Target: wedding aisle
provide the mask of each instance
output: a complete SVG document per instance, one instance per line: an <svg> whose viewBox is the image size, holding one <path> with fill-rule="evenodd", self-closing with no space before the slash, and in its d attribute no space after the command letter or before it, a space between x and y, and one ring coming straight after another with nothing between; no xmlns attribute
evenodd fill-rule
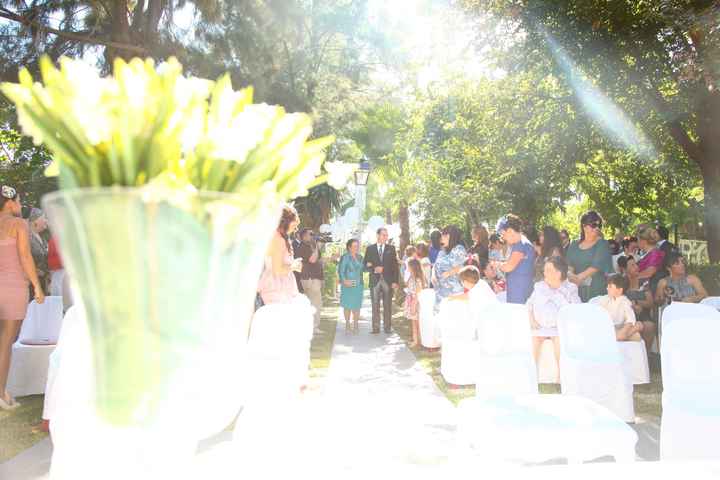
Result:
<svg viewBox="0 0 720 480"><path fill-rule="evenodd" d="M339 319L329 367L320 391L300 396L268 396L261 404L247 409L238 420L234 441L221 444L200 456L199 471L211 478L235 478L223 476L232 462L267 479L286 474L311 474L315 478L333 477L337 475L365 476L381 468L384 475L394 471L425 473L447 465L450 454L454 448L454 407L436 386L397 334L370 334L370 302L367 295L363 305L359 334L346 333L343 319Z"/></svg>

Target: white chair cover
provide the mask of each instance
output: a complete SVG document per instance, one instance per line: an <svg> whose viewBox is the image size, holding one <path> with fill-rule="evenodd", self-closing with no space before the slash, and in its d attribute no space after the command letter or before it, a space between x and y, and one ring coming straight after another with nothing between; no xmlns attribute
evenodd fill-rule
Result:
<svg viewBox="0 0 720 480"><path fill-rule="evenodd" d="M71 370L60 367L66 362L73 362L72 358L77 354L78 349L85 350L89 359L90 351L90 345L84 313L81 306L73 306L65 314L56 347L50 356L42 418L48 420L52 418L58 410L58 406L64 401L72 400L73 394L77 388L77 376L73 375Z"/></svg>
<svg viewBox="0 0 720 480"><path fill-rule="evenodd" d="M269 389L278 394L299 394L301 386L307 384L310 359L310 348L313 332L313 317L314 309L305 296L299 296L295 302L284 304L280 303L265 305L256 311L253 318L248 345L247 390L249 397L247 401L252 402L257 396L258 400L268 395Z"/></svg>
<svg viewBox="0 0 720 480"><path fill-rule="evenodd" d="M680 302L674 302L662 310L661 322L663 331L670 323L679 318L694 317L708 315L712 315L711 311L716 309L706 304L700 304Z"/></svg>
<svg viewBox="0 0 720 480"><path fill-rule="evenodd" d="M541 462L557 458L567 458L571 464L610 455L620 462L632 462L635 458L635 446L638 437L634 430L607 409L583 397L568 395L531 395L503 396L486 399L475 398L462 400L458 408L458 437L461 446L469 447L472 453L488 462L518 463Z"/></svg>
<svg viewBox="0 0 720 480"><path fill-rule="evenodd" d="M8 377L7 389L12 395L17 396L40 394L44 392L47 380L49 357L53 350L58 339L63 315L62 297L48 296L41 305L33 301L28 307L26 317L22 325L18 340L12 346L11 366Z"/></svg>
<svg viewBox="0 0 720 480"><path fill-rule="evenodd" d="M497 297L498 301L502 303L506 303L507 301L507 292L505 291L501 291L503 292L497 293Z"/></svg>
<svg viewBox="0 0 720 480"><path fill-rule="evenodd" d="M545 339L541 347L538 365L537 367L538 371L538 382L542 384L557 384L558 374L557 364L555 358L553 342L549 339Z"/></svg>
<svg viewBox="0 0 720 480"><path fill-rule="evenodd" d="M532 356L529 321L527 307L523 305L498 303L487 305L478 318L477 324L479 357L477 361L476 396L481 397L500 395L537 393L536 369Z"/></svg>
<svg viewBox="0 0 720 480"><path fill-rule="evenodd" d="M628 341L618 342L618 346L623 357L623 364L633 384L645 384L650 383L650 375L647 352L644 340L637 341ZM596 305L602 296L597 296L590 299L588 303Z"/></svg>
<svg viewBox="0 0 720 480"><path fill-rule="evenodd" d="M440 347L441 343L439 335L439 328L436 317L434 313L435 293L434 289L424 289L418 294L419 314L419 322L420 338L422 346L426 348L436 348Z"/></svg>
<svg viewBox="0 0 720 480"><path fill-rule="evenodd" d="M672 304L666 311L671 321L666 320L664 337L661 346L663 389L663 411L660 448L661 460L720 460L720 452L716 443L720 434L720 351L717 347L717 340L720 336L720 312L703 305L686 304L680 309L670 309L676 304Z"/></svg>
<svg viewBox="0 0 720 480"><path fill-rule="evenodd" d="M612 322L607 312L598 306L590 304L572 304L561 308L558 321L561 348L560 371L562 393L582 396L590 399L604 406L627 422L634 422L633 385L623 365L623 360L618 347Z"/></svg>
<svg viewBox="0 0 720 480"><path fill-rule="evenodd" d="M441 357L441 373L447 383L458 385L470 385L475 382L477 373L477 355L476 324L469 301L445 300L441 304L438 316L440 325L442 342Z"/></svg>
<svg viewBox="0 0 720 480"><path fill-rule="evenodd" d="M650 383L650 374L647 351L644 340L638 341L625 341L617 342L621 354L623 358L623 365L633 385L644 384Z"/></svg>
<svg viewBox="0 0 720 480"><path fill-rule="evenodd" d="M50 295L55 296L63 296L63 283L65 275L65 270L63 269L52 271L50 280L49 291Z"/></svg>
<svg viewBox="0 0 720 480"><path fill-rule="evenodd" d="M720 310L720 296L710 296L712 297L707 297L703 299L700 303L700 304L709 306L715 308L716 310Z"/></svg>

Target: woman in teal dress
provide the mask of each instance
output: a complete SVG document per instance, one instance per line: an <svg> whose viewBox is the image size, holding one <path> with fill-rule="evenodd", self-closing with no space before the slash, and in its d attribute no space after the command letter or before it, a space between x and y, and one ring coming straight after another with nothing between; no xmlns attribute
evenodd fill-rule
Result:
<svg viewBox="0 0 720 480"><path fill-rule="evenodd" d="M356 238L348 241L346 246L347 252L341 257L338 268L338 274L341 286L341 292L340 303L344 311L344 316L346 324L346 332L350 332L350 317L352 312L353 322L353 332L358 333L358 324L363 298L364 289L363 278L363 258L359 251L359 242Z"/></svg>
<svg viewBox="0 0 720 480"><path fill-rule="evenodd" d="M578 286L580 296L583 302L587 302L594 297L606 294L607 290L606 276L613 272L612 258L607 240L603 239L601 231L603 223L602 217L596 211L590 211L581 216L581 238L570 245L566 255L567 261L573 273L568 275L568 279Z"/></svg>

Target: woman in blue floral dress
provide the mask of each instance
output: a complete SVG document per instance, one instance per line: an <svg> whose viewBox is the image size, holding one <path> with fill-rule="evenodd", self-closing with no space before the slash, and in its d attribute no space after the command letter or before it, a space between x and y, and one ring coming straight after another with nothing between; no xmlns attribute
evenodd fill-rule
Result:
<svg viewBox="0 0 720 480"><path fill-rule="evenodd" d="M462 243L461 234L460 230L454 226L448 226L442 231L441 242L442 248L435 262L433 272L433 282L436 292L436 309L442 300L448 297L455 295L462 294L464 289L459 279L458 274L466 262L468 257L467 252Z"/></svg>

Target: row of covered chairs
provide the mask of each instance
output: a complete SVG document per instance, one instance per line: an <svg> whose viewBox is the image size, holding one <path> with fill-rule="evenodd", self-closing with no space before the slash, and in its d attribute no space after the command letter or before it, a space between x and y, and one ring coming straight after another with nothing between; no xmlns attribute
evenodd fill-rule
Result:
<svg viewBox="0 0 720 480"><path fill-rule="evenodd" d="M559 456L578 461L611 454L619 461L632 461L637 436L625 423L634 421L633 392L633 369L627 367L639 353L622 349L633 342L616 342L613 325L604 309L592 304L569 305L561 309L558 325L560 334L562 396L537 395L537 371L532 356L527 311L525 305L487 304L479 312L466 302L446 302L435 320L439 325L435 346L442 346L442 374L449 383L476 384L476 398L461 402L458 419L461 444L493 459L522 457L523 461L541 461ZM674 303L665 310L662 321L666 336L661 349L663 364L663 412L661 436L661 459L720 459L713 441L720 433L720 370L713 367L720 362L714 342L720 332L720 312L706 305Z"/></svg>

